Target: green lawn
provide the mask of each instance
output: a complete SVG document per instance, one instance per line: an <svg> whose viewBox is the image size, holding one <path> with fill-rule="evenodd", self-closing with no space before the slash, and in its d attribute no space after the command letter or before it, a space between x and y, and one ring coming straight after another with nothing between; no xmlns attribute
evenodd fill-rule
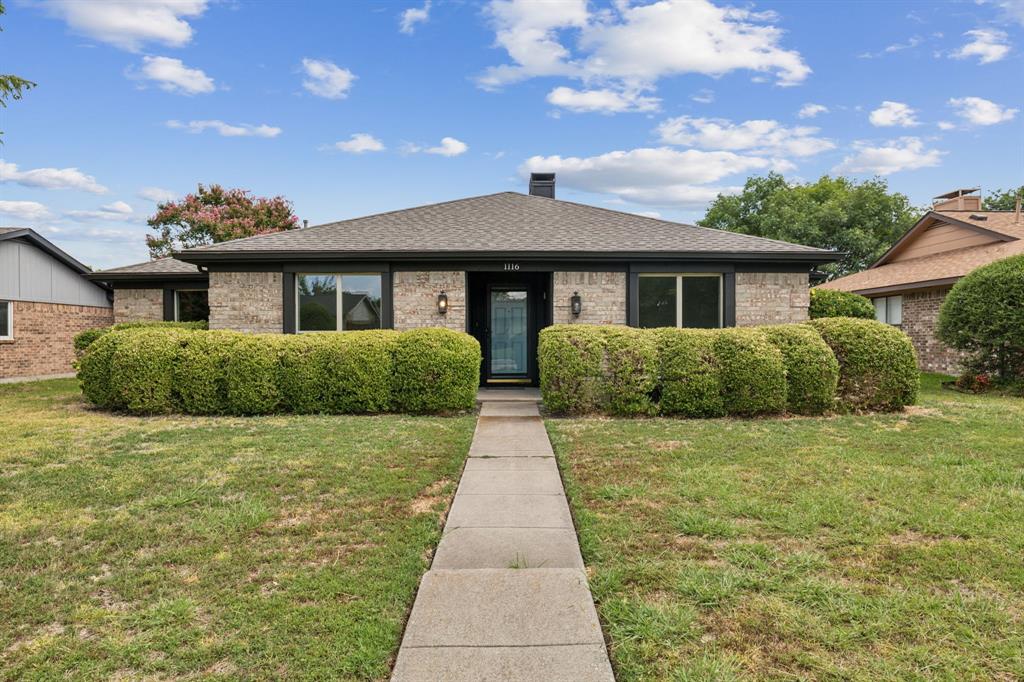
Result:
<svg viewBox="0 0 1024 682"><path fill-rule="evenodd" d="M299 416L261 418L125 417L102 413L84 406L73 379L0 387L0 679L386 679L419 580L440 534L439 519L446 509L471 440L474 418Z"/></svg>
<svg viewBox="0 0 1024 682"><path fill-rule="evenodd" d="M547 422L564 475L618 680L777 679L877 679L1007 680L1024 678L1024 399L968 395L941 390L938 376L925 376L920 404L901 414L760 420L556 419Z"/></svg>

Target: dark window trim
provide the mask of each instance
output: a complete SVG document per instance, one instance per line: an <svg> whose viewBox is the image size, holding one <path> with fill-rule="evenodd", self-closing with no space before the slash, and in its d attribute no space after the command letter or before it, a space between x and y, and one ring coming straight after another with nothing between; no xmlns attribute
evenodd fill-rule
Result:
<svg viewBox="0 0 1024 682"><path fill-rule="evenodd" d="M631 267L627 282L627 325L634 327L639 327L639 277L642 272L672 272L664 270L664 267L687 268L683 270L676 270L676 272L714 272L722 275L722 319L723 327L734 327L736 323L735 294L735 272L726 270L697 270L686 264L673 263L665 265L662 269L649 269L646 265L638 267Z"/></svg>
<svg viewBox="0 0 1024 682"><path fill-rule="evenodd" d="M163 317L164 321L171 322L175 322L175 289L171 288L163 288Z"/></svg>
<svg viewBox="0 0 1024 682"><path fill-rule="evenodd" d="M348 273L377 274L381 275L381 329L394 329L393 308L393 274L390 269L383 271L375 272L349 267L344 271L326 272L318 273L308 268L301 270L301 274L344 274ZM298 317L297 300L297 276L299 272L284 271L282 279L283 313L283 325L282 332L286 334L297 334Z"/></svg>

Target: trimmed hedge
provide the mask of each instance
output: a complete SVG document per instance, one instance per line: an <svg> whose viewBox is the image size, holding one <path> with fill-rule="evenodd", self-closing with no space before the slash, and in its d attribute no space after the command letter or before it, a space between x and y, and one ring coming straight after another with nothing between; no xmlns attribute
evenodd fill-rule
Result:
<svg viewBox="0 0 1024 682"><path fill-rule="evenodd" d="M910 340L898 329L870 320L833 318L802 325L716 329L635 329L615 326L557 325L541 331L539 349L541 389L545 407L551 412L568 414L605 413L624 415L662 414L689 417L752 416L784 413L819 414L835 408L891 410L914 402L918 375Z"/></svg>
<svg viewBox="0 0 1024 682"><path fill-rule="evenodd" d="M817 288L811 288L810 297L809 315L810 319L817 319L835 317L849 317L867 319L875 319L875 312L873 303L866 297L854 293L836 290Z"/></svg>
<svg viewBox="0 0 1024 682"><path fill-rule="evenodd" d="M908 336L897 328L877 321L851 318L825 318L807 323L817 330L834 353L840 368L837 402L838 407L845 410L870 410L895 411L915 402L919 386L919 375L915 352Z"/></svg>
<svg viewBox="0 0 1024 682"><path fill-rule="evenodd" d="M78 363L84 397L97 406L140 414L170 413L250 415L280 413L376 413L396 410L410 412L446 412L473 408L479 381L480 349L476 340L466 334L444 329L426 329L400 333L388 330L298 335L244 334L234 332L179 329L130 328L109 332L90 345Z"/></svg>
<svg viewBox="0 0 1024 682"><path fill-rule="evenodd" d="M203 321L194 322L136 321L119 323L106 327L91 328L78 333L73 340L73 345L77 354L81 355L96 340L113 331L141 328L176 328L192 330L207 329L207 323Z"/></svg>

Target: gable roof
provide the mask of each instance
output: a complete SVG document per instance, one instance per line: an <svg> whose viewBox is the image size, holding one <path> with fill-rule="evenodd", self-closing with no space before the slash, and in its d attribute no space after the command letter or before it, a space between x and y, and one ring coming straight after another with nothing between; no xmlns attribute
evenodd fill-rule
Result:
<svg viewBox="0 0 1024 682"><path fill-rule="evenodd" d="M31 228L15 227L0 227L0 241L18 239L23 240L35 246L80 274L88 274L92 272L89 268L40 235Z"/></svg>
<svg viewBox="0 0 1024 682"><path fill-rule="evenodd" d="M929 211L887 253L868 269L818 285L822 288L868 294L940 286L952 283L980 266L1024 252L1024 219L1016 223L1013 211ZM945 251L903 260L890 259L935 223L955 224L990 234L994 240L989 243Z"/></svg>
<svg viewBox="0 0 1024 682"><path fill-rule="evenodd" d="M89 275L88 279L104 281L121 281L145 279L204 279L208 277L207 273L203 272L195 265L170 257L166 257L140 263L123 266L95 272Z"/></svg>
<svg viewBox="0 0 1024 682"><path fill-rule="evenodd" d="M624 257L635 253L642 256L749 257L785 258L810 262L829 262L840 258L836 252L741 234L677 223L561 200L512 192L504 192L361 217L312 227L245 238L176 252L174 256L197 264L217 260L292 259L296 260L332 257L384 258L438 256L461 256L588 255Z"/></svg>

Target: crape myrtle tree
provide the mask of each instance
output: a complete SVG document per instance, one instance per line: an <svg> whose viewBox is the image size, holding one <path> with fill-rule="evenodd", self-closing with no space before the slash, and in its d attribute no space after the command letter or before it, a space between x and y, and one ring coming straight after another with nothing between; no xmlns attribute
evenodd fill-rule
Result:
<svg viewBox="0 0 1024 682"><path fill-rule="evenodd" d="M748 178L741 193L737 195L718 195L698 225L840 251L846 254L841 261L821 268L832 278L860 271L868 267L917 221L923 212L913 207L906 195L888 191L887 181L880 178L859 182L842 177L824 176L812 183L791 183L777 172L764 176Z"/></svg>
<svg viewBox="0 0 1024 682"><path fill-rule="evenodd" d="M292 210L292 204L282 196L268 198L252 196L250 192L240 189L226 189L216 184L206 186L199 184L197 191L177 200L158 203L157 212L146 221L157 235L147 235L146 239L152 259L168 256L175 250L298 228L298 219Z"/></svg>

